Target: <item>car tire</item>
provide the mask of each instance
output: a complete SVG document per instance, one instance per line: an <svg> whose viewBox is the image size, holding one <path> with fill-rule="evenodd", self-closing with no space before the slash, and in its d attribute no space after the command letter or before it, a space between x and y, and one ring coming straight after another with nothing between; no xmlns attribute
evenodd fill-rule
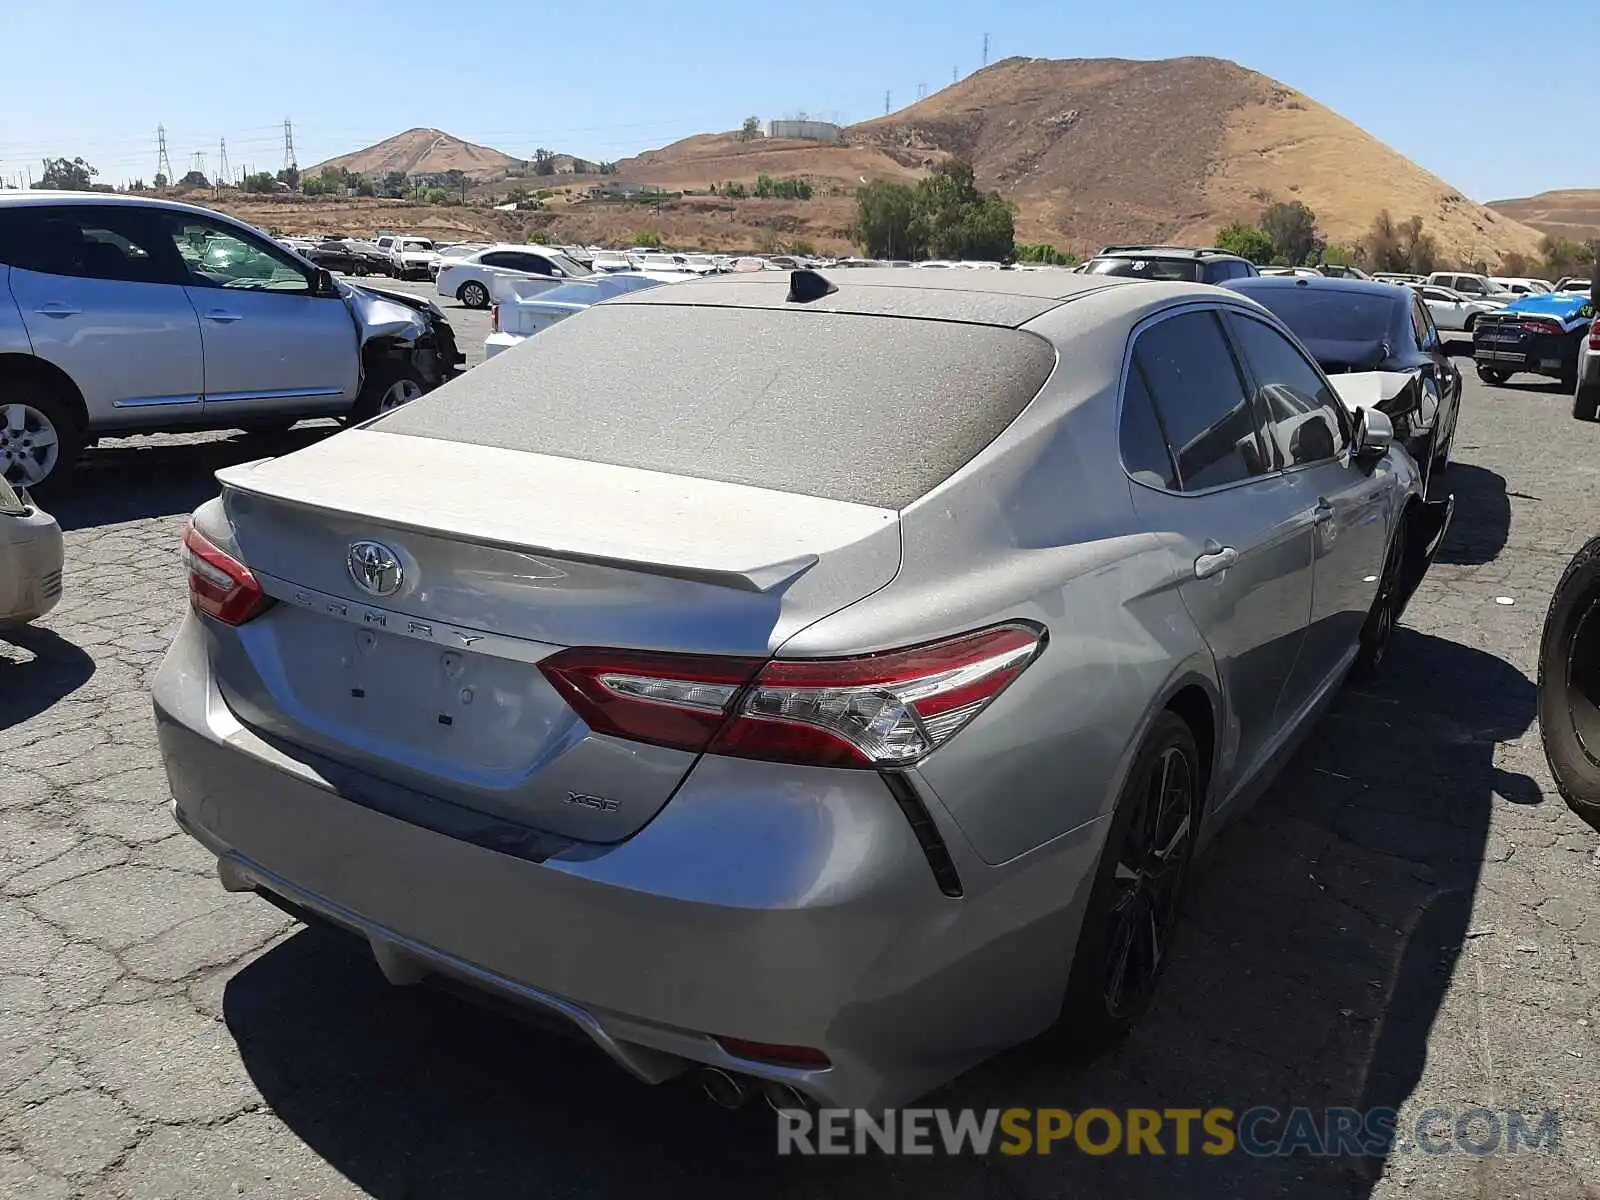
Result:
<svg viewBox="0 0 1600 1200"><path fill-rule="evenodd" d="M489 307L489 291L481 282L470 280L461 285L457 292L457 299L466 307L470 309L483 309Z"/></svg>
<svg viewBox="0 0 1600 1200"><path fill-rule="evenodd" d="M0 469L9 483L26 487L33 493L44 498L67 491L82 450L85 435L73 406L54 390L30 379L0 380ZM54 456L48 452L53 444Z"/></svg>
<svg viewBox="0 0 1600 1200"><path fill-rule="evenodd" d="M352 423L362 422L382 414L420 397L427 388L420 374L408 363L382 362L369 370L350 416Z"/></svg>
<svg viewBox="0 0 1600 1200"><path fill-rule="evenodd" d="M1479 314L1475 313L1470 313L1464 322L1463 331L1469 334L1472 333L1477 322Z"/></svg>
<svg viewBox="0 0 1600 1200"><path fill-rule="evenodd" d="M1091 1057L1109 1048L1129 1032L1152 1001L1176 927L1205 801L1207 772L1191 727L1172 710L1160 712L1134 759L1110 822L1074 953L1060 1015L1045 1041L1075 1058Z"/></svg>
<svg viewBox="0 0 1600 1200"><path fill-rule="evenodd" d="M1562 390L1575 393L1578 381L1578 366L1575 358L1572 362L1563 366L1559 380Z"/></svg>
<svg viewBox="0 0 1600 1200"><path fill-rule="evenodd" d="M1510 377L1510 373L1499 368L1490 367L1479 365L1476 370L1480 380L1493 386L1503 385Z"/></svg>
<svg viewBox="0 0 1600 1200"><path fill-rule="evenodd" d="M1537 698L1540 733L1549 767L1566 804L1588 824L1600 830L1600 539L1591 539L1569 562L1555 590L1546 616L1540 645Z"/></svg>
<svg viewBox="0 0 1600 1200"><path fill-rule="evenodd" d="M1595 421L1600 415L1600 385L1590 384L1580 384L1575 387L1573 410L1574 418L1583 421Z"/></svg>
<svg viewBox="0 0 1600 1200"><path fill-rule="evenodd" d="M1376 678L1383 664L1402 606L1401 587L1409 530L1409 514L1403 514L1396 527L1379 581L1378 590L1360 633L1358 654L1351 670L1351 678L1358 682L1369 682Z"/></svg>

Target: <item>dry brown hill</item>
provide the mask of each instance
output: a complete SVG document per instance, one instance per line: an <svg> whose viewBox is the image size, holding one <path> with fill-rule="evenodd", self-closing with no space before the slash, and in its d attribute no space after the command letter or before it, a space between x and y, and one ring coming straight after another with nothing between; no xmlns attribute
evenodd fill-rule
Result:
<svg viewBox="0 0 1600 1200"><path fill-rule="evenodd" d="M1543 233L1574 241L1583 241L1600 238L1600 188L1578 188L1548 191L1532 197L1491 201L1490 207Z"/></svg>
<svg viewBox="0 0 1600 1200"><path fill-rule="evenodd" d="M354 173L379 175L398 170L408 175L460 170L470 178L482 180L504 175L510 169L520 165L520 161L497 150L467 142L437 129L413 128L364 149L330 159L306 169L306 174L313 174L327 166L342 167Z"/></svg>
<svg viewBox="0 0 1600 1200"><path fill-rule="evenodd" d="M1448 259L1496 261L1508 252L1535 253L1540 235L1529 227L1478 204L1324 106L1283 84L1222 59L1190 58L1157 61L1010 59L994 64L902 111L847 128L844 143L741 141L737 134L700 135L622 162L617 169L623 179L677 188L753 178L759 173L804 176L849 189L863 178L916 178L950 153L969 159L983 185L999 189L1018 204L1018 240L1047 241L1082 251L1113 240L1159 239L1206 241L1232 220L1253 221L1268 202L1300 200L1316 212L1323 235L1337 242L1359 241L1383 207L1399 221L1417 213Z"/></svg>

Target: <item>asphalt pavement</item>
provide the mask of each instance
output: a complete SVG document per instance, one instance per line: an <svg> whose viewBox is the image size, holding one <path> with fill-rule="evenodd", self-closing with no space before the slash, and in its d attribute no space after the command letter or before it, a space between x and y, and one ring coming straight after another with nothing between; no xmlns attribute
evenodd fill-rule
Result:
<svg viewBox="0 0 1600 1200"><path fill-rule="evenodd" d="M1374 686L1348 689L1258 806L1223 836L1199 873L1158 1004L1127 1043L1086 1068L1057 1066L1024 1048L967 1075L926 1103L978 1107L1394 1107L1404 1132L1428 1110L1506 1109L1559 1111L1560 1144L1512 1156L1398 1149L1386 1159L1057 1153L1029 1157L778 1160L770 1113L714 1109L687 1081L647 1088L586 1046L434 987L390 988L358 945L299 925L262 901L221 891L208 856L172 826L146 689L187 601L177 548L184 514L215 491L214 469L326 437L329 427L309 423L275 440L234 434L108 439L91 452L75 495L55 506L68 538L65 600L40 626L0 639L0 1195L16 1200L73 1196L218 1198L752 1197L1435 1197L1577 1198L1600 1190L1600 1137L1596 1130L1600 921L1588 915L1600 876L1600 838L1565 810L1546 771L1535 723L1535 646L1550 593L1569 555L1600 527L1600 426L1574 423L1568 397L1536 381L1489 389L1470 377L1448 487L1458 497L1455 522ZM480 356L487 318L443 302L464 348Z"/></svg>

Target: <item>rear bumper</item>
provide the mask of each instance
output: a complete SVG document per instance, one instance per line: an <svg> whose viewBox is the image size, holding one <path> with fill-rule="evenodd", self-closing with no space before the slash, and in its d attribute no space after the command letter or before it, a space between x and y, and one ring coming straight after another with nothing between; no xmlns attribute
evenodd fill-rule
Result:
<svg viewBox="0 0 1600 1200"><path fill-rule="evenodd" d="M502 332L489 335L485 341L485 358L490 358L521 343L525 339L523 335Z"/></svg>
<svg viewBox="0 0 1600 1200"><path fill-rule="evenodd" d="M1474 339L1474 360L1478 365L1510 372L1524 372L1559 378L1574 366L1577 357L1581 335L1567 335L1540 334L1514 344L1490 341L1485 338L1485 326L1480 323Z"/></svg>
<svg viewBox="0 0 1600 1200"><path fill-rule="evenodd" d="M57 605L62 591L63 541L59 526L53 518L35 508L27 516L0 516L0 626L24 623L46 615Z"/></svg>
<svg viewBox="0 0 1600 1200"><path fill-rule="evenodd" d="M261 740L232 718L209 679L201 622L190 615L164 662L153 689L159 735L179 825L217 855L224 885L264 889L366 937L389 978L402 982L432 970L566 1018L636 1076L655 1083L699 1063L793 1084L825 1105L890 1105L928 1091L996 1051L1041 1031L1056 1014L1102 823L1083 828L956 900L942 895L909 823L880 777L870 773L782 769L733 759L705 759L662 813L629 841L613 845L569 844L538 862L452 837L346 799L303 760ZM820 1071L761 1063L730 1056L713 1035L822 1049L833 1065ZM963 842L949 840L958 867L974 879L981 866ZM940 809L933 818L948 839L960 837Z"/></svg>

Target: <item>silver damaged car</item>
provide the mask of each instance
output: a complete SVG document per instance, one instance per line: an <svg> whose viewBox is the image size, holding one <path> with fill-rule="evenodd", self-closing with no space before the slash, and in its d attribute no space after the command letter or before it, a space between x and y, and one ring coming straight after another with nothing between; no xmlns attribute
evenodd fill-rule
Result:
<svg viewBox="0 0 1600 1200"><path fill-rule="evenodd" d="M646 1081L707 1068L731 1098L759 1089L844 1106L903 1102L1025 1038L1090 1050L1113 1042L1148 1006L1168 950L1192 856L1268 779L1353 669L1374 667L1448 520L1449 502L1428 503L1384 413L1351 409L1277 319L1244 297L1199 285L1053 273L866 270L745 273L635 293L594 306L419 401L284 458L228 468L183 535L192 607L153 684L156 715L179 824L218 856L221 879L360 933L392 981L441 973L561 1015Z"/></svg>

